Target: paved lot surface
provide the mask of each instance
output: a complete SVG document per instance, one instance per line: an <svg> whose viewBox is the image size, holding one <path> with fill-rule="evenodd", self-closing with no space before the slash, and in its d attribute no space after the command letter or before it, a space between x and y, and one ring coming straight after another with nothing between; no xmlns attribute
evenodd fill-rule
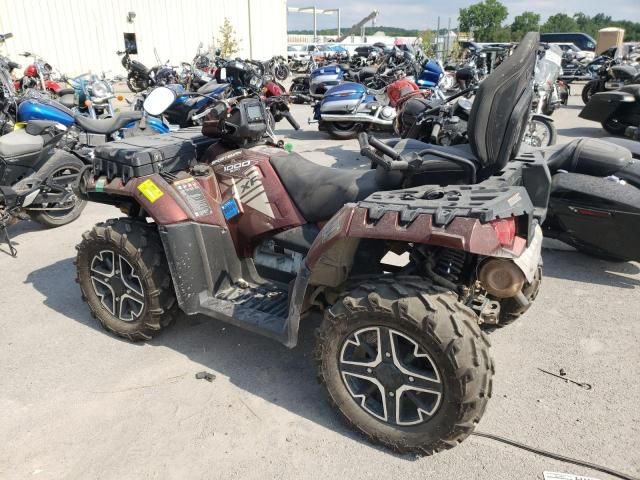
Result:
<svg viewBox="0 0 640 480"><path fill-rule="evenodd" d="M26 221L12 228L20 254L16 260L0 253L0 479L158 479L267 478L540 479L544 470L569 472L604 479L613 477L551 460L476 436L451 451L420 459L395 455L370 445L342 425L326 402L310 359L314 321L306 323L299 347L291 351L272 341L207 318L181 319L174 327L150 343L130 344L102 331L81 301L72 262L81 233L97 222L120 214L115 208L90 204L81 218L71 225L48 231ZM497 367L494 396L478 429L505 436L541 448L596 462L640 477L640 416L638 412L640 361L640 267L635 263L616 264L589 258L555 242L544 249L545 277L540 295L529 313L515 324L490 334ZM357 159L355 141L335 142L305 124L304 131L279 130L293 142L295 150L329 166L358 167L367 163ZM555 113L561 142L580 135L603 136L599 125L577 119L578 104ZM592 385L590 392L539 372L538 368L556 371L564 367L569 377ZM212 383L194 379L195 372L212 371L217 377ZM311 109L297 106L294 113L302 125Z"/></svg>

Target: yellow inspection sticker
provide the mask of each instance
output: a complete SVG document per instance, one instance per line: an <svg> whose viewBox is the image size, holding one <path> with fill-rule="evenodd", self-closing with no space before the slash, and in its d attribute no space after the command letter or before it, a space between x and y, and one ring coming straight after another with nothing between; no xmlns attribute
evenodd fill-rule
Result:
<svg viewBox="0 0 640 480"><path fill-rule="evenodd" d="M153 203L164 195L164 192L150 179L146 180L137 186L138 190L152 203Z"/></svg>

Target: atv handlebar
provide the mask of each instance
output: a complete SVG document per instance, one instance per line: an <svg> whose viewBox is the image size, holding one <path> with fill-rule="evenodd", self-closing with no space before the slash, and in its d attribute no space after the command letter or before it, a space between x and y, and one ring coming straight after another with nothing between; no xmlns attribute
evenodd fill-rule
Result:
<svg viewBox="0 0 640 480"><path fill-rule="evenodd" d="M377 139L373 136L366 133L367 132L363 132L358 135L358 140L361 148L360 153L371 160L376 164L388 171L397 170L408 170L410 165L407 161L403 160L401 155L394 150ZM388 160L374 151L377 150L392 158L394 160Z"/></svg>

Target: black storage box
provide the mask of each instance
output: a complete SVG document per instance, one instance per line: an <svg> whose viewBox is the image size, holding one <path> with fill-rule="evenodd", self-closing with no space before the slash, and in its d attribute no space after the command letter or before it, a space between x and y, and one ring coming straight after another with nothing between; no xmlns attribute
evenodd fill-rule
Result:
<svg viewBox="0 0 640 480"><path fill-rule="evenodd" d="M169 133L134 137L101 145L94 150L94 175L99 176L106 175L109 180L120 176L125 183L132 178L150 175L154 173L183 171L194 165L201 154L212 144L219 140L206 137L201 134L198 128Z"/></svg>

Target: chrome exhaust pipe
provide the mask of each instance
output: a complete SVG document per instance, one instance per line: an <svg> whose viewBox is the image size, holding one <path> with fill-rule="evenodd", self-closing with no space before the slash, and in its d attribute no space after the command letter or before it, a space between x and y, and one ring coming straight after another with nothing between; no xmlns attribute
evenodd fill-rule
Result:
<svg viewBox="0 0 640 480"><path fill-rule="evenodd" d="M385 126L393 126L394 118L388 119L384 119L366 114L351 114L347 115L333 114L327 114L321 113L321 121L336 122L346 122L363 123L367 123Z"/></svg>

